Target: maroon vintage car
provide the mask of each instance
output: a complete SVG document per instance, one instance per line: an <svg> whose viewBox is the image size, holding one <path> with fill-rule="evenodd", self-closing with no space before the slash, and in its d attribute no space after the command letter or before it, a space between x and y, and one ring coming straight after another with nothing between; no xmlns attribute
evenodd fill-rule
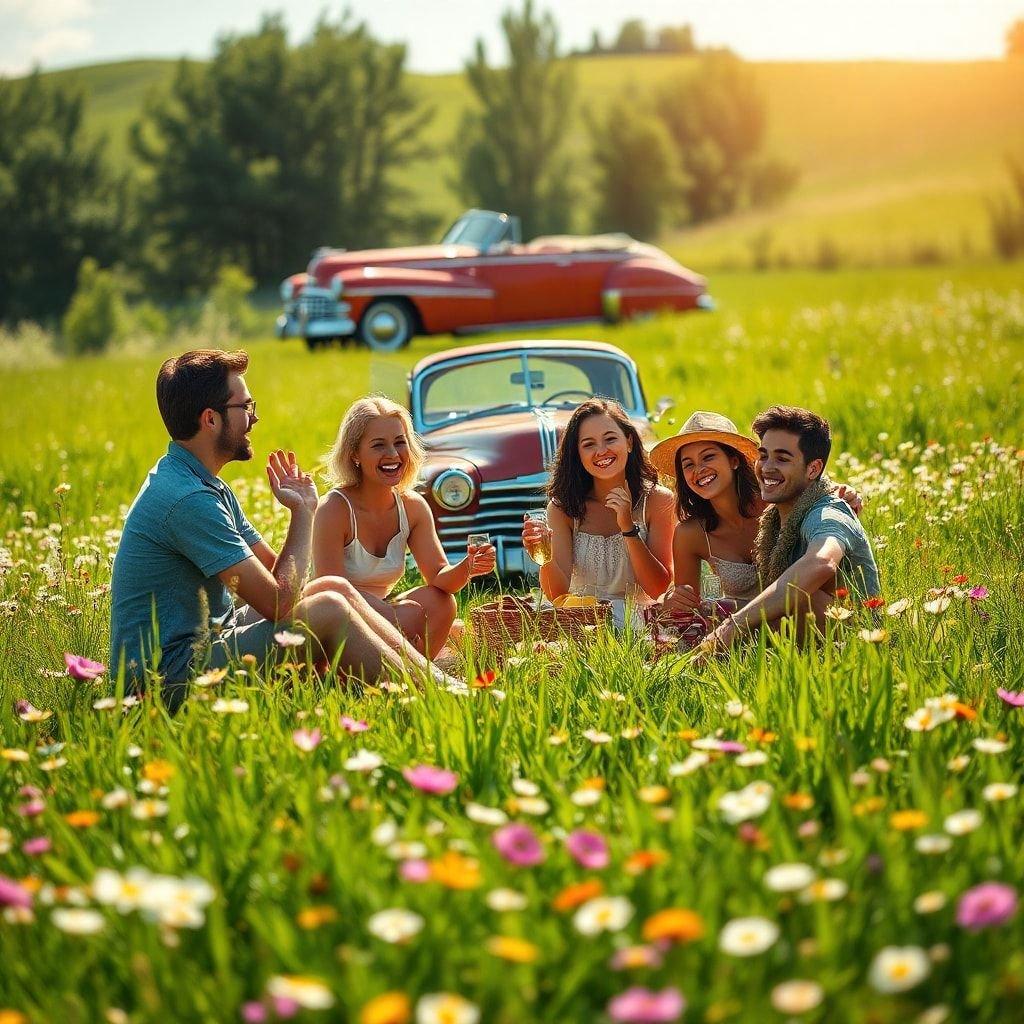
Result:
<svg viewBox="0 0 1024 1024"><path fill-rule="evenodd" d="M438 245L350 252L334 249L318 249L305 272L287 278L280 287L285 310L277 320L280 337L302 336L311 348L337 339L356 338L376 350L393 351L405 346L415 334L474 332L502 327L603 319L611 321L663 311L714 308L703 278L682 266L658 248L621 235L541 237L522 244L518 217L472 209L455 222Z"/></svg>
<svg viewBox="0 0 1024 1024"><path fill-rule="evenodd" d="M650 424L670 402L666 399L649 415L635 362L619 348L600 342L544 340L497 343L458 348L429 356L416 363L409 376L409 405L416 430L428 449L428 460L417 487L432 508L441 541L451 559L464 556L469 533L488 533L496 548L499 574L536 573L537 567L522 549L521 534L524 512L545 506L544 490L559 440L575 406L593 395L613 398L623 406L647 442L655 440Z"/></svg>

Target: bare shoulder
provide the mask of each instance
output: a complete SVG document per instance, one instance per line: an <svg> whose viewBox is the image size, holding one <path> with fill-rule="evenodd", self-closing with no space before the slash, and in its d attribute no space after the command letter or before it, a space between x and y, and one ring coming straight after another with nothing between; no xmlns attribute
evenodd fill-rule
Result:
<svg viewBox="0 0 1024 1024"><path fill-rule="evenodd" d="M696 550L702 552L706 550L706 545L704 539L704 530L696 519L691 518L681 521L676 525L673 537L674 545L683 550Z"/></svg>
<svg viewBox="0 0 1024 1024"><path fill-rule="evenodd" d="M549 501L546 509L548 517L549 525L553 526L558 525L565 525L571 522L570 518L566 513L561 506L557 504L553 501Z"/></svg>
<svg viewBox="0 0 1024 1024"><path fill-rule="evenodd" d="M343 494L333 487L320 497L316 513L317 518L334 519L349 515L349 506Z"/></svg>
<svg viewBox="0 0 1024 1024"><path fill-rule="evenodd" d="M411 527L428 521L433 523L433 517L429 506L425 498L415 491L407 491L399 494L399 498L403 502L409 522Z"/></svg>
<svg viewBox="0 0 1024 1024"><path fill-rule="evenodd" d="M656 486L649 492L647 500L648 506L654 514L661 514L674 511L675 505L675 496L669 489L662 486Z"/></svg>

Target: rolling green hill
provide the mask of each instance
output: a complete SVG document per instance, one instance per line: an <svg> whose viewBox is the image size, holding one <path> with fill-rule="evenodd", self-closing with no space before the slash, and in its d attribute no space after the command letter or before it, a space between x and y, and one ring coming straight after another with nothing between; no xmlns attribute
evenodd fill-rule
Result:
<svg viewBox="0 0 1024 1024"><path fill-rule="evenodd" d="M1004 183L1004 153L1024 150L1024 62L963 63L768 63L755 65L769 102L769 150L797 163L803 176L788 201L773 209L746 212L663 240L674 253L699 269L749 263L758 246L772 258L804 263L827 259L826 249L836 249L840 258L871 263L972 255L989 250L985 200ZM90 126L107 134L116 160L129 161L128 131L148 92L167 88L175 61L130 61L51 73L52 79L78 84L87 94ZM454 172L453 143L461 114L470 100L462 75L413 76L414 86L434 112L431 126L438 156L410 164L402 173L426 206L447 220L458 213L462 205L446 184ZM691 57L650 56L577 59L577 107L599 109L621 90L641 94L693 66ZM579 116L570 142L581 155L579 230L585 230L590 188L585 163L587 136Z"/></svg>

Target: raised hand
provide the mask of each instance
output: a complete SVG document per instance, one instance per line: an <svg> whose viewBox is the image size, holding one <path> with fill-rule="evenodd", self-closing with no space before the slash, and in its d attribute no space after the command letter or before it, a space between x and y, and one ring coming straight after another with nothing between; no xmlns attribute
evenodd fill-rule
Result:
<svg viewBox="0 0 1024 1024"><path fill-rule="evenodd" d="M863 500L859 493L849 485L844 484L839 486L836 492L836 497L845 502L858 517L863 507Z"/></svg>
<svg viewBox="0 0 1024 1024"><path fill-rule="evenodd" d="M496 550L493 544L473 545L468 547L467 554L470 562L469 577L487 575L494 571L496 560Z"/></svg>
<svg viewBox="0 0 1024 1024"><path fill-rule="evenodd" d="M279 449L269 454L266 468L269 482L273 493L278 502L292 512L315 512L318 501L318 494L316 486L311 476L299 469L294 452Z"/></svg>
<svg viewBox="0 0 1024 1024"><path fill-rule="evenodd" d="M632 510L632 501L627 486L612 488L605 501L605 506L614 513L620 530L624 532L633 529Z"/></svg>

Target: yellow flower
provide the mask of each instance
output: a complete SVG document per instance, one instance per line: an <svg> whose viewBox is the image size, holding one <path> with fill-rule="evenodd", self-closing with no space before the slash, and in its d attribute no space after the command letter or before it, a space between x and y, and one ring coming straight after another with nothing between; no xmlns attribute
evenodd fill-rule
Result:
<svg viewBox="0 0 1024 1024"><path fill-rule="evenodd" d="M654 914L645 921L642 930L642 935L645 941L654 942L665 940L682 943L696 941L705 935L705 928L702 918L694 911L684 908L668 908Z"/></svg>
<svg viewBox="0 0 1024 1024"><path fill-rule="evenodd" d="M804 736L796 736L794 740L795 744L797 750L803 752L814 751L817 747L817 742L816 738Z"/></svg>
<svg viewBox="0 0 1024 1024"><path fill-rule="evenodd" d="M680 730L677 734L677 738L685 742L690 742L700 737L701 734L698 730L691 729Z"/></svg>
<svg viewBox="0 0 1024 1024"><path fill-rule="evenodd" d="M534 962L540 953L538 947L526 940L515 937L498 935L488 939L486 945L488 952L495 956L512 962L525 964Z"/></svg>
<svg viewBox="0 0 1024 1024"><path fill-rule="evenodd" d="M30 759L28 752L17 748L6 748L0 751L0 756L5 760L12 762L26 762ZM9 1011L13 1013L18 1011Z"/></svg>
<svg viewBox="0 0 1024 1024"><path fill-rule="evenodd" d="M19 1011L11 1009L0 1009L0 1024L29 1024L28 1018Z"/></svg>
<svg viewBox="0 0 1024 1024"><path fill-rule="evenodd" d="M326 905L317 905L304 908L297 913L296 918L297 924L305 930L314 930L337 919L338 915L334 908Z"/></svg>
<svg viewBox="0 0 1024 1024"><path fill-rule="evenodd" d="M478 860L466 857L454 850L449 850L440 857L431 862L430 869L432 879L451 889L466 890L478 887L482 882Z"/></svg>
<svg viewBox="0 0 1024 1024"><path fill-rule="evenodd" d="M166 785L174 775L176 770L174 766L168 761L158 759L143 765L142 774L145 779L157 785Z"/></svg>
<svg viewBox="0 0 1024 1024"><path fill-rule="evenodd" d="M852 809L855 816L862 816L880 811L886 803L882 797L870 797L853 805Z"/></svg>
<svg viewBox="0 0 1024 1024"><path fill-rule="evenodd" d="M908 831L924 827L929 822L929 816L924 812L913 808L894 812L890 817L889 822L891 828L897 831Z"/></svg>
<svg viewBox="0 0 1024 1024"><path fill-rule="evenodd" d="M359 1024L408 1024L411 1018L411 1003L409 998L405 993L397 991L391 991L372 998L361 1010L359 1018Z"/></svg>
<svg viewBox="0 0 1024 1024"><path fill-rule="evenodd" d="M97 811L91 810L75 810L65 815L65 819L72 827L81 829L88 828L96 824L100 819L100 815Z"/></svg>
<svg viewBox="0 0 1024 1024"><path fill-rule="evenodd" d="M671 793L669 789L663 785L644 786L638 791L638 795L641 801L651 804L660 804L670 799Z"/></svg>

